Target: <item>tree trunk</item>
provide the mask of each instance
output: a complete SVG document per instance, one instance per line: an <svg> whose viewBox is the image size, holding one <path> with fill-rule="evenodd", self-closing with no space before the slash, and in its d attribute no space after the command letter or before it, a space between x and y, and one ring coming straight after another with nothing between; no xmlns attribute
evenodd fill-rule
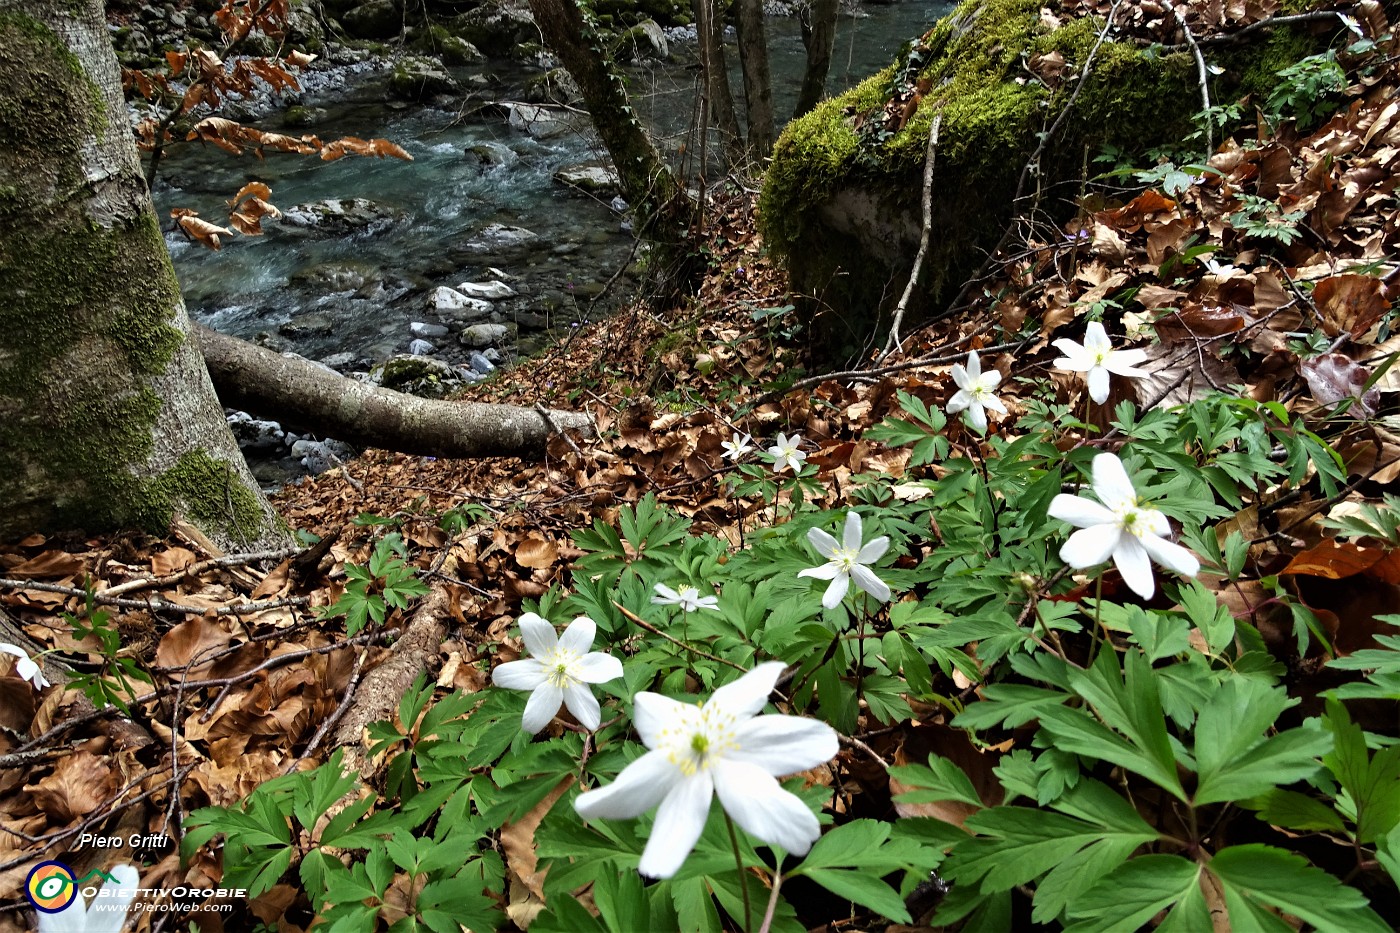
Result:
<svg viewBox="0 0 1400 933"><path fill-rule="evenodd" d="M799 12L803 42L806 50L806 64L802 83L792 117L795 120L813 109L823 96L828 75L835 41L835 26L840 0L810 0Z"/></svg>
<svg viewBox="0 0 1400 933"><path fill-rule="evenodd" d="M604 49L604 43L575 0L529 0L529 5L547 46L554 51L577 83L593 123L617 169L625 197L636 214L638 233L651 243L664 299L670 299L691 291L701 266L692 239L698 215L697 205L671 173L635 115L626 93L623 79Z"/></svg>
<svg viewBox="0 0 1400 933"><path fill-rule="evenodd" d="M0 503L0 540L34 532L140 526L162 533L178 512L221 547L260 549L284 545L287 532L260 493L230 433L197 348L189 337L189 321L136 155L102 5L94 0L0 0Z"/></svg>
<svg viewBox="0 0 1400 933"><path fill-rule="evenodd" d="M351 380L297 356L287 356L197 325L194 330L220 399L225 405L293 421L299 427L362 446L390 449L413 454L464 458L484 456L539 457L551 433L572 428L593 433L592 419L581 413L506 405L434 401Z"/></svg>
<svg viewBox="0 0 1400 933"><path fill-rule="evenodd" d="M749 150L754 159L763 159L769 155L773 147L775 122L772 95L772 86L766 42L764 14L762 0L737 0L737 31L746 102Z"/></svg>
<svg viewBox="0 0 1400 933"><path fill-rule="evenodd" d="M730 86L723 40L724 24L717 0L694 0L693 7L696 21L697 37L703 84L709 105L708 117L717 128L722 138L727 164L734 165L743 161L745 147Z"/></svg>

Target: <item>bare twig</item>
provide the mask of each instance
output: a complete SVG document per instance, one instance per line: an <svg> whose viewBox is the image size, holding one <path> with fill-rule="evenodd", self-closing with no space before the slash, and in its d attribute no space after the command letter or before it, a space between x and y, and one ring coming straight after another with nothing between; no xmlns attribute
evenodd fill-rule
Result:
<svg viewBox="0 0 1400 933"><path fill-rule="evenodd" d="M289 773L297 768L300 762L309 758L316 750L323 740L345 715L353 702L360 680L367 651L363 648L357 655L345 690L345 694L337 708L319 727L300 756L289 764L283 773Z"/></svg>
<svg viewBox="0 0 1400 933"><path fill-rule="evenodd" d="M748 669L734 662L708 653L666 634L650 623L642 619L615 601L612 604L630 620L644 629L694 654L746 673Z"/></svg>
<svg viewBox="0 0 1400 933"><path fill-rule="evenodd" d="M212 614L219 616L257 613L274 609L303 606L309 603L308 597L290 597L274 600L245 602L216 607L195 606L158 599L125 599L108 597L104 591L92 595L96 603L124 609L157 612L173 612L196 615ZM83 588L25 580L0 578L0 588L56 593L70 596L86 598L90 593Z"/></svg>
<svg viewBox="0 0 1400 933"><path fill-rule="evenodd" d="M1208 84L1209 73L1201 48L1187 22L1182 8L1174 3L1169 5L1182 30L1186 41L1196 61L1198 72L1198 78L1203 104L1204 130L1206 138L1205 158L1207 162L1214 150L1212 125L1214 118L1210 112L1211 106Z"/></svg>
<svg viewBox="0 0 1400 933"><path fill-rule="evenodd" d="M924 168L922 196L922 226L919 246L915 256L907 284L895 308L887 342L876 363L883 362L889 355L900 347L900 329L905 312L915 290L929 246L932 223L932 183L942 119L942 113L934 114L931 124Z"/></svg>
<svg viewBox="0 0 1400 933"><path fill-rule="evenodd" d="M226 569L266 560L279 560L298 554L299 548L284 548L276 550L253 553L221 556L194 563L180 570L158 577L145 577L134 579L104 589L98 595L113 598L133 591L155 587L163 587L200 574L211 569Z"/></svg>

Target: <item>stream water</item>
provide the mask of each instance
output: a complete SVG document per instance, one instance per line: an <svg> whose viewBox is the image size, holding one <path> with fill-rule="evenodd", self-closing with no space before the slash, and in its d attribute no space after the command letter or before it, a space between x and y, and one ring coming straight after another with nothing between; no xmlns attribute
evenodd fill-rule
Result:
<svg viewBox="0 0 1400 933"><path fill-rule="evenodd" d="M603 157L583 115L576 116L577 131L540 139L512 127L502 116L464 118L455 110L387 105L381 78L370 76L331 96L308 96L304 104L324 109L326 115L310 129L326 140L342 135L391 138L412 153L414 162L349 157L330 163L291 154L234 157L211 146L178 145L165 160L155 194L161 217L175 206L190 207L216 222L224 216L225 203L247 180L262 180L273 189L273 202L283 209L328 198L365 198L379 206L385 217L358 232L318 235L270 220L266 237L231 237L217 253L189 243L175 231L166 235L192 316L214 328L355 370L406 350L414 337L411 322L449 324L453 333L429 337L436 357L459 363L470 353L456 341L457 324L436 313L429 299L434 287L484 279L492 266L513 277L518 296L498 305L495 319L519 325L522 334L578 319L592 294L626 261L633 241L605 196L584 196L551 180L559 168ZM865 5L840 23L828 88L834 92L850 87L892 60L900 45L923 31L952 5L942 0L902 0L891 5ZM635 106L675 152L694 109L695 69L682 64L652 63L631 70ZM778 114L791 112L805 56L795 18L769 18L769 42ZM492 223L526 229L537 236L514 245L496 240L473 242ZM489 68L506 90L491 92L507 98L531 75L505 73L493 62ZM483 164L472 148L486 144L505 164ZM276 114L263 127L298 134L304 129L283 129ZM732 82L740 102L743 89L736 76ZM456 77L469 78L473 70L459 69Z"/></svg>

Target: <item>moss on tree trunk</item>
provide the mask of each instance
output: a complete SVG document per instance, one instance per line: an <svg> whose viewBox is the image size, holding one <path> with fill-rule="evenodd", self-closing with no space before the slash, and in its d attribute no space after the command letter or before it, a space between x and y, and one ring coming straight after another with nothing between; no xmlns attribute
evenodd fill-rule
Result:
<svg viewBox="0 0 1400 933"><path fill-rule="evenodd" d="M286 534L251 478L226 424L189 330L180 292L138 165L102 9L94 2L63 4L33 0L0 0L0 296L0 500L7 504L0 520L0 538L65 529L101 530L137 525L160 533L178 511L222 546L264 545Z"/></svg>

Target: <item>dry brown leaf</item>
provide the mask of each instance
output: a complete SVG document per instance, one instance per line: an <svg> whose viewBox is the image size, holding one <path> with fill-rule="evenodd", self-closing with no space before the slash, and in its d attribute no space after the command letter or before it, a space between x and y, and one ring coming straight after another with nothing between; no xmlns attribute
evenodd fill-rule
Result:
<svg viewBox="0 0 1400 933"><path fill-rule="evenodd" d="M188 549L181 547L173 547L152 556L150 563L152 572L158 576L165 576L184 569L197 562L197 555Z"/></svg>

